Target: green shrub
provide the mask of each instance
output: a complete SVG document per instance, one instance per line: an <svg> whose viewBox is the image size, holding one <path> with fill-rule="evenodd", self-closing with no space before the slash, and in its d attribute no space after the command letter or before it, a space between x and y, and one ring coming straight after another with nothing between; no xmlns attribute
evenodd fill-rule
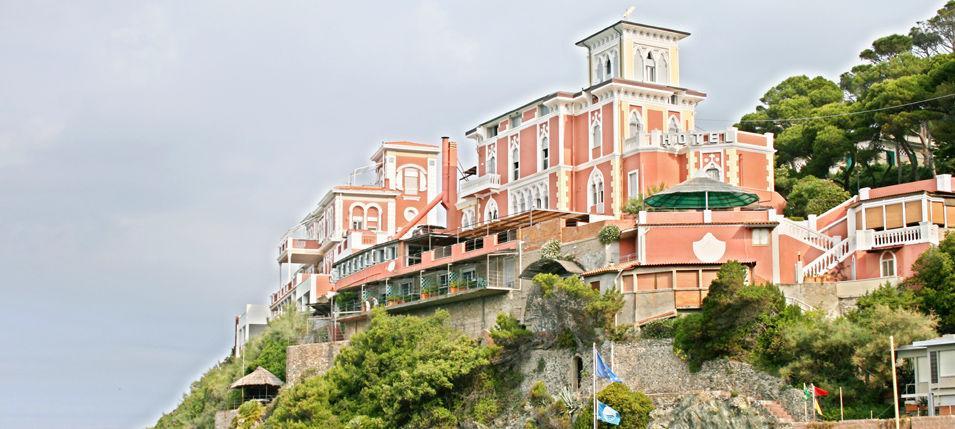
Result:
<svg viewBox="0 0 955 429"><path fill-rule="evenodd" d="M506 348L515 348L527 342L532 338L533 334L522 325L521 325L517 319L510 315L505 313L499 313L496 320L496 324L490 331L490 335L494 342L496 344Z"/></svg>
<svg viewBox="0 0 955 429"><path fill-rule="evenodd" d="M540 251L541 255L541 258L548 259L561 259L561 244L559 240L553 239L548 241L543 244Z"/></svg>
<svg viewBox="0 0 955 429"><path fill-rule="evenodd" d="M245 401L238 409L236 417L235 417L230 425L232 429L251 429L259 426L265 414L265 406L260 402L255 400Z"/></svg>
<svg viewBox="0 0 955 429"><path fill-rule="evenodd" d="M657 339L672 338L675 336L679 318L672 318L652 321L644 325L640 329L640 336L643 338Z"/></svg>
<svg viewBox="0 0 955 429"><path fill-rule="evenodd" d="M474 406L474 414L478 422L487 424L497 416L500 410L500 407L496 398L492 397L486 397L478 400L478 401Z"/></svg>
<svg viewBox="0 0 955 429"><path fill-rule="evenodd" d="M598 428L641 429L647 427L650 420L649 416L654 407L650 398L641 392L637 391L632 391L625 385L621 383L612 383L598 392L597 399L620 413L621 419L619 427L601 422L598 423ZM593 414L593 405L591 400L582 410L577 417L574 424L574 429L585 429L592 428Z"/></svg>
<svg viewBox="0 0 955 429"><path fill-rule="evenodd" d="M619 227L615 225L605 225L598 233L598 238L601 243L607 245L619 241L621 235L621 231Z"/></svg>
<svg viewBox="0 0 955 429"><path fill-rule="evenodd" d="M691 368L697 370L704 361L720 357L746 359L756 345L758 334L771 319L785 308L785 303L782 293L774 285L745 285L746 267L732 260L724 264L720 269L715 280L711 283L708 295L704 300L701 313L687 318L679 323L673 345L686 357Z"/></svg>
<svg viewBox="0 0 955 429"><path fill-rule="evenodd" d="M614 317L624 305L622 293L615 289L610 289L602 293L590 287L578 276L561 277L553 274L543 273L535 276L532 281L540 288L543 298L541 303L545 306L540 310L545 314L558 315L553 331L557 334L557 345L563 348L566 344L566 331L571 333L576 347L591 343L597 339L596 328L602 328L608 339L620 340L629 336L633 328L615 326Z"/></svg>
<svg viewBox="0 0 955 429"><path fill-rule="evenodd" d="M542 381L538 380L531 388L529 392L529 402L534 406L542 406L548 404L554 400L550 395L545 384Z"/></svg>

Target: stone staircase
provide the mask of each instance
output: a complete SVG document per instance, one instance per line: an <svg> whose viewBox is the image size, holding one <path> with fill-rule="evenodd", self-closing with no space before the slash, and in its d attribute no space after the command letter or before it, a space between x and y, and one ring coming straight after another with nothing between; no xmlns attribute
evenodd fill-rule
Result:
<svg viewBox="0 0 955 429"><path fill-rule="evenodd" d="M777 419L778 422L784 424L790 424L795 422L794 418L786 411L784 407L777 402L773 400L764 400L759 402L761 406Z"/></svg>

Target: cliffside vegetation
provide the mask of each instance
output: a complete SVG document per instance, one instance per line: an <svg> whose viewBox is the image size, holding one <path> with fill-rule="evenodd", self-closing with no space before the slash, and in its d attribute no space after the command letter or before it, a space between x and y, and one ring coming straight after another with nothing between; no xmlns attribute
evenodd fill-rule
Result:
<svg viewBox="0 0 955 429"><path fill-rule="evenodd" d="M286 349L288 345L296 343L307 330L307 314L291 309L272 320L263 333L255 337L247 344L243 359L235 359L231 355L208 370L198 381L194 382L177 407L159 419L155 428L205 428L213 426L216 411L234 409L241 404L241 393L228 388L235 380L251 372L258 366L264 367L281 379L285 380Z"/></svg>
<svg viewBox="0 0 955 429"><path fill-rule="evenodd" d="M726 357L749 362L765 370L779 375L796 386L813 383L832 392L842 388L847 406L846 417L868 417L870 409L878 414L886 409L884 398L891 397L891 370L888 354L888 336L893 334L898 345L935 336L936 317L932 315L920 313L916 294L907 289L887 285L859 300L856 308L843 317L828 319L818 312L804 312L795 306L787 306L777 288L771 285L745 285L745 267L733 261L723 265L711 286L700 313L684 317L676 322L674 348L687 359L692 367L698 367L704 361L720 357ZM838 395L823 398L823 407L838 406ZM667 331L657 326L653 332L658 333Z"/></svg>

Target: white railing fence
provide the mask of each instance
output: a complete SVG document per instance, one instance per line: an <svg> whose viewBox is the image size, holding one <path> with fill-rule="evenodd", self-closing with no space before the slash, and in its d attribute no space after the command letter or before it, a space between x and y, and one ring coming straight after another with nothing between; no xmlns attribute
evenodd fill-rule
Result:
<svg viewBox="0 0 955 429"><path fill-rule="evenodd" d="M852 244L853 240L850 238L845 238L811 262L802 267L802 272L803 276L815 277L826 273L840 263L843 259L854 251Z"/></svg>
<svg viewBox="0 0 955 429"><path fill-rule="evenodd" d="M786 235L794 238L812 246L820 250L827 251L836 244L838 239L808 228L796 222L781 216L777 218L779 223L777 229L780 234Z"/></svg>

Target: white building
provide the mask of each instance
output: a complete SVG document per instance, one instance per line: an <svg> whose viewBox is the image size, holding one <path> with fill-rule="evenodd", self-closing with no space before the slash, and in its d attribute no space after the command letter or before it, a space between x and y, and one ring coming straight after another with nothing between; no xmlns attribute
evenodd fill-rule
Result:
<svg viewBox="0 0 955 429"><path fill-rule="evenodd" d="M246 304L244 312L235 318L234 356L238 357L246 344L249 340L263 331L267 325L269 313L269 306L258 304Z"/></svg>
<svg viewBox="0 0 955 429"><path fill-rule="evenodd" d="M915 383L907 385L902 397L906 402L907 409L925 406L930 415L948 415L955 414L955 334L947 334L938 338L922 341L917 341L910 345L901 347L896 351L899 359L912 359L915 370Z"/></svg>

